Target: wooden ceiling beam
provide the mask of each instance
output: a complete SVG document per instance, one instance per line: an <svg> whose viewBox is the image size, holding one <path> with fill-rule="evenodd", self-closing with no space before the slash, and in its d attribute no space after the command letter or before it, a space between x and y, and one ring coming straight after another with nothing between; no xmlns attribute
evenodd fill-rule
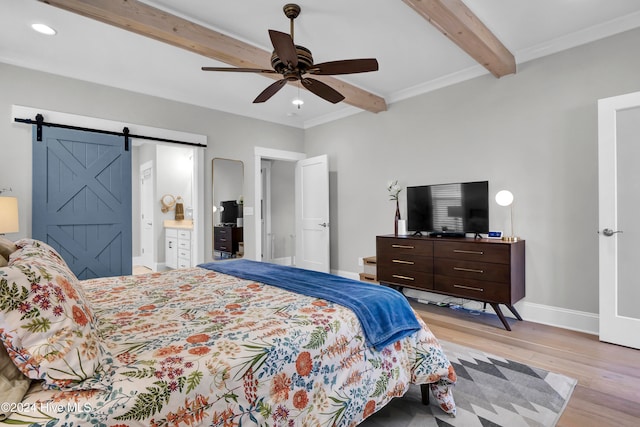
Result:
<svg viewBox="0 0 640 427"><path fill-rule="evenodd" d="M271 53L231 37L143 3L137 0L38 0L44 3L130 31L201 55L236 67L249 68L261 68L271 69ZM387 110L385 99L331 76L323 76L322 80L346 96L344 102L361 109L376 113ZM280 75L260 74L266 77L280 78Z"/></svg>
<svg viewBox="0 0 640 427"><path fill-rule="evenodd" d="M402 0L412 8L479 63L489 70L493 75L499 78L516 72L515 57L500 41L461 0Z"/></svg>

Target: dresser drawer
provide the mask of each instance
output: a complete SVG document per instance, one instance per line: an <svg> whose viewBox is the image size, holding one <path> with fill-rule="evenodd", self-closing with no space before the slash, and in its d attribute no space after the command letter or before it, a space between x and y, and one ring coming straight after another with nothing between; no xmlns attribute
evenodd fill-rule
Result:
<svg viewBox="0 0 640 427"><path fill-rule="evenodd" d="M510 264L510 249L509 245L496 243L476 243L454 242L446 241L448 242L434 242L434 256L440 258L453 258L461 260L489 262L493 263Z"/></svg>
<svg viewBox="0 0 640 427"><path fill-rule="evenodd" d="M376 245L377 255L378 259L380 256L389 259L403 255L409 255L431 257L433 256L433 242L425 241L418 241L410 239L396 238L377 238Z"/></svg>
<svg viewBox="0 0 640 427"><path fill-rule="evenodd" d="M433 258L421 255L410 253L385 253L382 255L377 255L377 269L399 270L415 272L424 272L428 273L433 272Z"/></svg>
<svg viewBox="0 0 640 427"><path fill-rule="evenodd" d="M436 275L434 281L434 291L454 296L489 302L505 303L510 301L510 287L508 284L485 281L463 278L459 278L448 276Z"/></svg>
<svg viewBox="0 0 640 427"><path fill-rule="evenodd" d="M388 283L403 286L421 289L429 290L433 289L433 275L430 271L429 273L410 271L403 269L385 269L381 270L378 270L378 275L377 277L379 282Z"/></svg>
<svg viewBox="0 0 640 427"><path fill-rule="evenodd" d="M228 242L216 241L214 245L214 249L218 251L227 252L232 252L232 247L231 242Z"/></svg>
<svg viewBox="0 0 640 427"><path fill-rule="evenodd" d="M191 236L191 232L187 230L178 230L178 236L180 239L189 240L190 240Z"/></svg>
<svg viewBox="0 0 640 427"><path fill-rule="evenodd" d="M478 280L482 280L506 283L510 283L510 267L506 264L494 264L481 262L467 261L452 259L442 258L435 261L435 274L460 278L468 278Z"/></svg>

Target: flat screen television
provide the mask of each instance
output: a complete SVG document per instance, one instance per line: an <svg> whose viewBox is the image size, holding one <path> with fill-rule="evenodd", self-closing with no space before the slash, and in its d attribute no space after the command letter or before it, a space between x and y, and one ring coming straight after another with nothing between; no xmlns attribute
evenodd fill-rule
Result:
<svg viewBox="0 0 640 427"><path fill-rule="evenodd" d="M415 186L407 187L407 227L409 231L441 235L463 236L467 233L489 233L489 206L488 181Z"/></svg>
<svg viewBox="0 0 640 427"><path fill-rule="evenodd" d="M220 220L221 224L228 225L236 225L238 217L238 205L237 201L234 200L230 201L221 201L222 210L220 214Z"/></svg>

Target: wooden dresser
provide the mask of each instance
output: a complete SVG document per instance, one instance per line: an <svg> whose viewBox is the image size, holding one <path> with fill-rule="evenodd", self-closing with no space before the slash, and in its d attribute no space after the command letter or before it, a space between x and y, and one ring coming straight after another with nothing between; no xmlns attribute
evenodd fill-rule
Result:
<svg viewBox="0 0 640 427"><path fill-rule="evenodd" d="M214 251L220 252L229 257L234 257L237 253L239 249L239 243L243 241L243 227L219 226L214 226Z"/></svg>
<svg viewBox="0 0 640 427"><path fill-rule="evenodd" d="M376 237L377 277L380 283L388 284L485 302L492 306L507 330L511 330L498 304L505 304L518 320L523 320L512 305L525 296L525 241L511 242L489 239L457 238L434 238L423 236L399 236L389 235Z"/></svg>

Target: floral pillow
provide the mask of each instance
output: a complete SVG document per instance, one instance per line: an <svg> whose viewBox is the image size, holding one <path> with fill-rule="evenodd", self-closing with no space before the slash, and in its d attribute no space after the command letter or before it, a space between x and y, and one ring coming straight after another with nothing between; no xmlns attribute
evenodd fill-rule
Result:
<svg viewBox="0 0 640 427"><path fill-rule="evenodd" d="M9 265L16 264L28 264L35 260L48 260L52 262L49 267L54 269L57 273L69 282L89 308L91 308L83 288L79 283L75 275L69 268L65 261L55 249L49 245L41 241L28 238L24 238L14 242L18 250L12 253L9 260Z"/></svg>
<svg viewBox="0 0 640 427"><path fill-rule="evenodd" d="M17 241L18 251L12 253L8 267L0 267L0 338L16 366L29 378L42 380L45 388L72 390L99 388L104 389L110 385L108 374L111 363L111 356L103 347L99 339L93 313L75 276L53 248L39 241L23 242Z"/></svg>

